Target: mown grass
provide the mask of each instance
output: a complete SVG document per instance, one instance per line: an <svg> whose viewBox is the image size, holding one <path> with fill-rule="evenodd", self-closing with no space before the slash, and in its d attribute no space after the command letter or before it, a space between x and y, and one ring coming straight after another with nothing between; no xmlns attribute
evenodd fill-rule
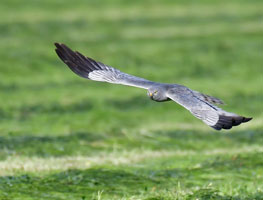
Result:
<svg viewBox="0 0 263 200"><path fill-rule="evenodd" d="M175 1L124 1L120 0L104 1L38 1L2 0L0 10L0 157L0 199L152 199L263 199L263 151L262 147L263 109L263 80L262 33L263 6L262 1L225 0ZM252 121L228 131L217 132L206 126L178 105L172 102L158 103L149 100L145 91L135 88L88 81L75 76L58 58L54 51L54 42L63 42L83 53L129 73L160 82L178 83L222 99L227 103L226 110L253 117Z"/></svg>

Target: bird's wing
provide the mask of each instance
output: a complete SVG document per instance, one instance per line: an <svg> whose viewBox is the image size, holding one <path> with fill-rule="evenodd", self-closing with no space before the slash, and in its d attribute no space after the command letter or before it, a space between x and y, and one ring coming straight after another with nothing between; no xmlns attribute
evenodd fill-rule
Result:
<svg viewBox="0 0 263 200"><path fill-rule="evenodd" d="M55 50L60 59L75 73L81 77L96 81L106 82L131 86L147 89L155 83L145 79L134 76L124 73L119 70L96 61L90 58L83 56L81 53L73 51L64 44L55 43L56 48Z"/></svg>
<svg viewBox="0 0 263 200"><path fill-rule="evenodd" d="M205 94L201 93L197 91L193 91L194 95L204 101L206 101L212 104L223 104L225 103L221 100L215 97Z"/></svg>
<svg viewBox="0 0 263 200"><path fill-rule="evenodd" d="M233 127L231 126L236 126L242 123L250 121L253 118L247 118L233 113L227 112L219 108L214 105L209 101L207 101L203 98L202 98L193 91L186 87L178 85L176 85L167 90L167 97L168 97L182 106L188 110L196 117L211 127L217 130L226 129L230 129Z"/></svg>

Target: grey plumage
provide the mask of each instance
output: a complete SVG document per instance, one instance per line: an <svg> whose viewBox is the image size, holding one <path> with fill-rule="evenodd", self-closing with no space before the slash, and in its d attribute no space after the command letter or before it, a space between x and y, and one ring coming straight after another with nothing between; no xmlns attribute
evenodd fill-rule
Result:
<svg viewBox="0 0 263 200"><path fill-rule="evenodd" d="M225 129L229 129L242 123L250 121L252 118L243 117L233 113L227 112L216 106L213 104L224 104L220 99L194 91L184 86L176 84L172 84L158 83L124 73L119 70L84 56L81 53L73 51L64 44L55 43L57 56L75 73L84 78L92 80L132 86L142 88L148 90L148 95L152 100L160 102L172 100L176 102L191 112L196 117L211 127L217 130Z"/></svg>
<svg viewBox="0 0 263 200"><path fill-rule="evenodd" d="M80 53L78 52L74 52L69 48L66 45L62 44L55 43L56 47L57 47L56 52L62 61L69 66L70 69L81 77L97 81L107 82L116 84L120 84L132 86L147 89L155 83L145 79L137 77L121 72L121 71L109 66L105 65L90 58L84 56Z"/></svg>

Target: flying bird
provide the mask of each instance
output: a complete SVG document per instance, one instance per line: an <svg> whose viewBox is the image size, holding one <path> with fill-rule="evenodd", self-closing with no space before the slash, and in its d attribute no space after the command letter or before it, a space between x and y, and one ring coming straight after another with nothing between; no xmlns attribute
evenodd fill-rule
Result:
<svg viewBox="0 0 263 200"><path fill-rule="evenodd" d="M56 48L55 50L60 59L76 74L84 78L96 81L106 82L115 84L119 84L141 88L148 90L147 94L153 101L162 102L171 100L179 104L189 111L192 114L209 126L217 130L226 129L230 129L233 127L249 121L253 118L242 117L236 114L225 111L214 105L217 104L223 104L223 102L219 99L190 89L182 85L176 84L171 84L154 82L125 73L119 70L87 57L76 51L72 51L70 48L63 44L55 43Z"/></svg>

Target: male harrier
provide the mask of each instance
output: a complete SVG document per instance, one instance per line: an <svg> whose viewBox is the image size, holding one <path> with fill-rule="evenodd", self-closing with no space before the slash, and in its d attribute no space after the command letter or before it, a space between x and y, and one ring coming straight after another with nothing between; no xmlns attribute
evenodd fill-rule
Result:
<svg viewBox="0 0 263 200"><path fill-rule="evenodd" d="M250 121L253 118L247 118L233 113L227 112L215 106L214 104L224 104L220 99L194 91L184 86L176 84L170 84L153 82L148 80L127 74L120 71L119 70L96 61L88 57L83 56L82 54L76 51L75 52L63 44L55 43L57 54L60 58L73 72L82 77L96 81L100 81L137 87L149 90L148 91L148 96L153 100L159 102L173 100L191 112L196 117L211 127L217 130L225 129L229 129L242 123Z"/></svg>

